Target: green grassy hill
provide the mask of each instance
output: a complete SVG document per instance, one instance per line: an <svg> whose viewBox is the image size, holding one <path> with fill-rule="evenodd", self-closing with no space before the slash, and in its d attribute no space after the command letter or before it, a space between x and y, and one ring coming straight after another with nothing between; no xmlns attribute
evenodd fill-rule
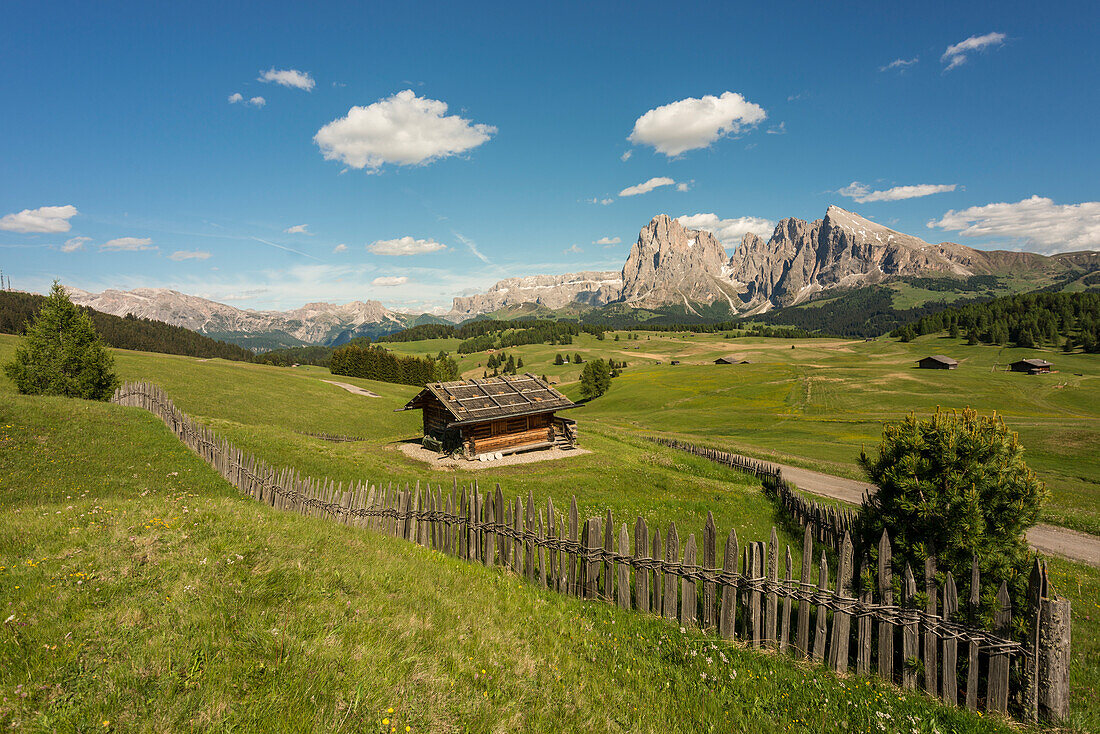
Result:
<svg viewBox="0 0 1100 734"><path fill-rule="evenodd" d="M540 591L517 579L371 533L277 512L239 496L180 445L155 418L139 410L77 401L21 397L0 377L0 606L11 619L0 631L0 727L16 722L39 730L178 729L296 730L441 731L835 731L840 721L853 731L878 731L878 721L920 731L988 731L1004 727L859 678L837 679L825 671L689 634L657 620ZM585 336L569 349L590 356L620 350L656 385L667 407L624 374L608 395L575 412L588 454L560 461L471 472L431 472L389 447L392 442L419 435L419 414L394 412L416 389L343 377L382 396L367 399L323 382L328 372L117 351L120 376L158 383L187 412L268 462L339 480L459 481L500 482L507 492L565 501L576 493L583 516L612 509L618 522L642 514L653 525L698 532L712 509L721 533L734 526L743 540L763 539L777 520L772 506L747 477L639 438L641 416L672 410L699 422L697 439L712 444L713 414L680 403L684 370L706 371L709 365L668 366L672 354L696 362L733 349L719 338L668 334L633 343ZM1053 581L1074 603L1073 723L1083 729L1100 727L1100 620L1092 609L1100 595L1100 571L1054 561ZM824 351L794 360L788 342L735 345L772 356L774 365L825 362ZM363 436L363 442L333 444L310 438L304 431ZM723 384L709 399L737 392L731 371L699 388ZM0 361L10 358L16 339L0 336ZM529 344L524 349L553 357L553 348ZM835 348L856 351L863 343L837 342Z"/></svg>
<svg viewBox="0 0 1100 734"><path fill-rule="evenodd" d="M901 722L907 731L1009 731L998 722L937 705L918 694L906 696L873 680L840 679L820 669L750 651L637 614L542 591L506 573L468 564L410 544L322 520L281 513L242 497L179 444L154 417L138 409L57 398L17 397L0 381L0 726L45 731L218 730L236 731L834 731L839 721L852 731L876 730L878 721ZM367 399L310 389L318 374L118 353L123 368L162 382L171 374L187 374L174 386L191 411L222 402L234 388L246 397L228 402L220 431L250 420L287 422L295 427L345 418ZM691 514L688 488L716 469L659 452L632 457L658 474L681 476L668 498L650 503L655 519ZM728 485L712 474L700 503L713 504L715 491L757 495L744 481ZM299 404L272 399L302 390L319 414L299 423L292 418ZM367 452L392 433L375 424ZM327 469L350 470L346 462L329 460ZM768 515L761 503L755 523L764 526Z"/></svg>

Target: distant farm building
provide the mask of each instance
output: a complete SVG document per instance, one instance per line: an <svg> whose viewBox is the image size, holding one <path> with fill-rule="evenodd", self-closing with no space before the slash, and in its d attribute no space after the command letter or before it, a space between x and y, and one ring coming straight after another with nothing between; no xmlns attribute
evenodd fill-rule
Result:
<svg viewBox="0 0 1100 734"><path fill-rule="evenodd" d="M1050 373L1053 364L1041 359L1033 358L1031 359L1024 359L1011 363L1010 370L1017 372L1025 372L1029 374L1041 374Z"/></svg>
<svg viewBox="0 0 1100 734"><path fill-rule="evenodd" d="M725 365L742 364L750 364L749 360L745 359L738 355L725 355L714 360L714 364L718 365L727 364Z"/></svg>
<svg viewBox="0 0 1100 734"><path fill-rule="evenodd" d="M575 448L577 440L576 421L555 415L556 411L579 407L532 373L518 376L503 376L480 380L455 381L429 384L400 410L423 410L424 446L463 454L470 459L489 454L505 454L552 447Z"/></svg>
<svg viewBox="0 0 1100 734"><path fill-rule="evenodd" d="M958 364L956 360L943 355L932 355L918 360L918 368L925 369L956 369Z"/></svg>
<svg viewBox="0 0 1100 734"><path fill-rule="evenodd" d="M681 361L677 360L671 360L670 364L673 365L679 365Z"/></svg>

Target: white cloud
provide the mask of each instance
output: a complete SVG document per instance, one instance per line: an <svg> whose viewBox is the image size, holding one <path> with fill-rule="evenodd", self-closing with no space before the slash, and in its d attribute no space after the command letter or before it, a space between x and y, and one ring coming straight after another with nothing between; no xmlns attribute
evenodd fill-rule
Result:
<svg viewBox="0 0 1100 734"><path fill-rule="evenodd" d="M62 252L69 253L82 249L84 245L93 239L89 237L79 236L68 239L62 246L61 249Z"/></svg>
<svg viewBox="0 0 1100 734"><path fill-rule="evenodd" d="M308 224L301 224L289 227L283 231L284 233L297 234L313 234L308 231Z"/></svg>
<svg viewBox="0 0 1100 734"><path fill-rule="evenodd" d="M633 154L633 150L626 150L620 157L621 161L625 162L629 160Z"/></svg>
<svg viewBox="0 0 1100 734"><path fill-rule="evenodd" d="M687 192L690 188L690 184L687 182L681 182L676 185L676 190L679 192Z"/></svg>
<svg viewBox="0 0 1100 734"><path fill-rule="evenodd" d="M408 282L409 278L406 276L381 276L373 279L371 285L389 287L402 285Z"/></svg>
<svg viewBox="0 0 1100 734"><path fill-rule="evenodd" d="M883 72L895 69L899 69L899 72L903 72L910 67L918 63L920 57L914 57L911 59L906 59L898 58L886 65L879 67L879 71Z"/></svg>
<svg viewBox="0 0 1100 734"><path fill-rule="evenodd" d="M418 97L412 90L405 90L365 107L352 107L346 116L332 121L321 128L313 138L326 160L338 160L353 168L376 172L385 164L407 165L426 164L438 159L460 154L487 142L498 130L493 126L473 123L456 115L446 116L447 104L441 101Z"/></svg>
<svg viewBox="0 0 1100 734"><path fill-rule="evenodd" d="M586 200L591 204L597 204L606 206L612 204L614 201L614 199L609 197L600 199L596 197L592 197Z"/></svg>
<svg viewBox="0 0 1100 734"><path fill-rule="evenodd" d="M198 260L205 260L211 258L211 253L206 251L190 251L178 250L169 255L169 259L176 262L193 259Z"/></svg>
<svg viewBox="0 0 1100 734"><path fill-rule="evenodd" d="M334 254L339 253L346 252L348 249L347 244L341 243L334 247L333 252Z"/></svg>
<svg viewBox="0 0 1100 734"><path fill-rule="evenodd" d="M246 101L242 94L238 93L234 93L228 97L229 104L244 103L257 107L262 107L266 104L266 100L260 96L256 96L251 98Z"/></svg>
<svg viewBox="0 0 1100 734"><path fill-rule="evenodd" d="M928 227L961 232L966 237L1006 238L1021 241L1041 252L1052 253L1086 249L1100 249L1100 201L1084 202L1078 204L1056 205L1051 199L1034 195L1015 203L993 203L957 211L949 210L940 220L928 222Z"/></svg>
<svg viewBox="0 0 1100 734"><path fill-rule="evenodd" d="M947 48L940 60L947 65L945 71L949 71L965 63L970 52L981 51L991 47L1002 45L1006 37L1005 33L994 32L979 36L972 36Z"/></svg>
<svg viewBox="0 0 1100 734"><path fill-rule="evenodd" d="M153 249L152 244L152 239L146 238L123 237L110 240L104 243L100 246L100 250L105 251L137 251Z"/></svg>
<svg viewBox="0 0 1100 734"><path fill-rule="evenodd" d="M780 135L786 134L785 121L781 121L778 125L770 128L766 131L767 134Z"/></svg>
<svg viewBox="0 0 1100 734"><path fill-rule="evenodd" d="M234 93L228 97L228 101L230 104L241 103L244 99L243 95L239 93Z"/></svg>
<svg viewBox="0 0 1100 734"><path fill-rule="evenodd" d="M248 104L258 107L262 107L266 104L266 100L262 96L257 96L249 99Z"/></svg>
<svg viewBox="0 0 1100 734"><path fill-rule="evenodd" d="M764 109L757 104L749 102L740 94L727 91L720 96L706 95L701 98L687 98L649 111L638 118L628 139L633 143L649 145L669 157L677 156L686 151L707 147L720 138L730 134L738 134L743 126L752 126L767 118Z"/></svg>
<svg viewBox="0 0 1100 734"><path fill-rule="evenodd" d="M841 195L852 199L859 203L864 203L882 201L895 201L922 197L939 193L950 192L957 190L957 184L927 184L899 186L884 190L872 190L867 186L857 181L854 181L836 192Z"/></svg>
<svg viewBox="0 0 1100 734"><path fill-rule="evenodd" d="M0 218L0 230L4 230L25 233L53 233L66 232L71 229L70 218L78 214L76 207L71 205L62 206L46 206L31 210L27 209L17 213L8 214Z"/></svg>
<svg viewBox="0 0 1100 734"><path fill-rule="evenodd" d="M700 213L692 215L677 216L677 221L686 228L711 232L724 247L735 247L739 244L744 234L751 232L765 239L774 231L774 223L766 219L751 216L727 219L722 219L713 213Z"/></svg>
<svg viewBox="0 0 1100 734"><path fill-rule="evenodd" d="M368 245L367 249L374 254L400 256L424 254L444 250L447 246L430 239L415 239L409 235L389 240L378 240Z"/></svg>
<svg viewBox="0 0 1100 734"><path fill-rule="evenodd" d="M628 187L619 192L619 197L628 197L647 193L657 188L672 185L676 183L672 178L666 177L654 177L640 184Z"/></svg>
<svg viewBox="0 0 1100 734"><path fill-rule="evenodd" d="M617 237L609 237L605 236L593 242L593 244L602 245L615 245L621 243L621 238L616 236Z"/></svg>
<svg viewBox="0 0 1100 734"><path fill-rule="evenodd" d="M579 254L585 251L576 244L573 244L572 246L564 250L563 249L563 254Z"/></svg>
<svg viewBox="0 0 1100 734"><path fill-rule="evenodd" d="M311 91L315 86L315 82L308 73L292 69L284 70L278 70L272 68L267 71L261 73L257 80L264 82L273 82L282 86L300 89L307 91Z"/></svg>

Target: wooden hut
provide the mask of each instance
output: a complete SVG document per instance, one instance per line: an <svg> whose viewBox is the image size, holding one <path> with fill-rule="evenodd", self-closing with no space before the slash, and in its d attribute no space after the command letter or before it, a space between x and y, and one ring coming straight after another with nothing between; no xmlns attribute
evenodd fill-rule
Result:
<svg viewBox="0 0 1100 734"><path fill-rule="evenodd" d="M1032 358L1024 359L1011 363L1010 370L1018 372L1025 372L1029 374L1043 374L1051 372L1052 364L1042 359Z"/></svg>
<svg viewBox="0 0 1100 734"><path fill-rule="evenodd" d="M942 355L931 355L918 361L918 368L925 369L957 369L958 362L952 358Z"/></svg>
<svg viewBox="0 0 1100 734"><path fill-rule="evenodd" d="M577 441L576 421L555 415L556 411L579 407L533 374L518 375L429 384L400 410L422 409L424 437L447 451L459 451L471 459L483 454L506 453L553 447L574 448Z"/></svg>
<svg viewBox="0 0 1100 734"><path fill-rule="evenodd" d="M739 355L730 354L718 358L714 360L714 364L719 365L749 364L749 360L745 359Z"/></svg>

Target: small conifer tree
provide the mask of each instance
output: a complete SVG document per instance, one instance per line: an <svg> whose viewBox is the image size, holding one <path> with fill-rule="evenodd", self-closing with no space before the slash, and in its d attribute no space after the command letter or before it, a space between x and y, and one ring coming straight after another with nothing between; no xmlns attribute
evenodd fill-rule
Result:
<svg viewBox="0 0 1100 734"><path fill-rule="evenodd" d="M56 395L97 400L108 400L121 382L113 371L114 361L103 345L87 312L72 304L60 281L54 281L50 294L32 323L27 328L25 338L16 351L13 361L4 365L5 374L14 382L18 391L25 394Z"/></svg>
<svg viewBox="0 0 1100 734"><path fill-rule="evenodd" d="M1026 464L1017 434L1009 430L997 415L981 416L968 408L960 412L937 411L929 420L912 416L885 426L882 441L875 457L861 451L860 464L877 488L862 504L859 525L864 547L874 548L885 529L891 539L895 565L919 568L926 557L935 556L940 572L951 571L957 579L969 578L972 558L977 555L983 579L994 587L1005 580L1016 595L1023 594L1030 557L1025 534L1036 522L1048 491Z"/></svg>

